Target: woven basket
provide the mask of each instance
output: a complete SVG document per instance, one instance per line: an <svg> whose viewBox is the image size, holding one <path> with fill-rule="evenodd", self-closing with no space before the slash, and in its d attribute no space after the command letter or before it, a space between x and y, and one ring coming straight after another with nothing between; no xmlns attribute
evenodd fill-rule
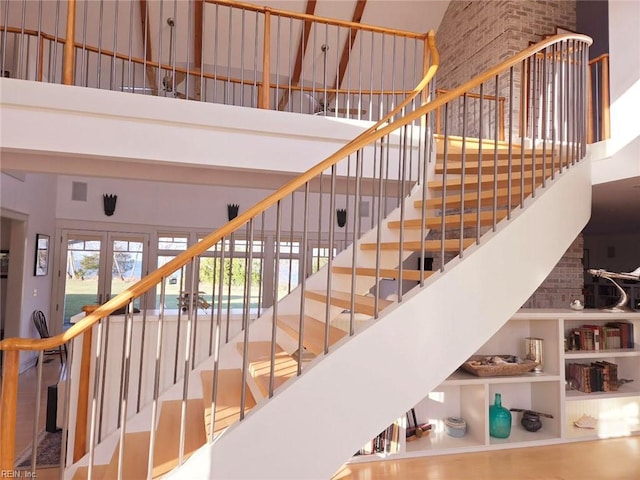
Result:
<svg viewBox="0 0 640 480"><path fill-rule="evenodd" d="M523 363L503 363L492 365L481 365L474 363L484 360L489 357L493 357L498 356L505 359L513 356L511 355L474 355L466 362L462 364L461 368L470 373L480 377L499 376L503 376L523 374L531 371L537 366L537 362L530 360L524 360Z"/></svg>

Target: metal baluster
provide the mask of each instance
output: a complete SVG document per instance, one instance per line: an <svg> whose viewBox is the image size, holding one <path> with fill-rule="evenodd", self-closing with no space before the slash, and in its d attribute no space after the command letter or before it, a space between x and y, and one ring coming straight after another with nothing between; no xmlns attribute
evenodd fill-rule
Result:
<svg viewBox="0 0 640 480"><path fill-rule="evenodd" d="M97 53L96 76L96 85L99 90L101 87L102 59L102 35L104 20L104 1L100 0L99 13L98 40Z"/></svg>
<svg viewBox="0 0 640 480"><path fill-rule="evenodd" d="M69 420L70 413L69 411L71 402L63 402L62 437L64 439L68 438ZM72 370L74 359L74 348L75 340L69 342L68 346L68 350L65 367L63 367L67 377L69 377L68 373ZM67 448L67 441L61 441L61 447L59 468L62 473L66 466ZM71 381L65 382L64 392L65 398L71 398Z"/></svg>
<svg viewBox="0 0 640 480"><path fill-rule="evenodd" d="M551 49L552 53L551 74L552 81L551 82L551 143L551 178L554 179L556 174L556 147L557 149L556 140L557 142L556 133L557 126L556 111L556 104L558 100L556 88L557 82L557 74L556 70L557 58L557 44L553 44Z"/></svg>
<svg viewBox="0 0 640 480"><path fill-rule="evenodd" d="M132 341L133 319L133 307L130 302L128 312L125 316L125 335L124 366L124 373L122 377L121 388L122 391L119 423L120 433L120 447L118 455L118 480L122 479L123 475L124 461L124 443L126 432L126 422L128 406L129 386Z"/></svg>
<svg viewBox="0 0 640 480"><path fill-rule="evenodd" d="M290 227L289 254L289 266L288 285L288 289L287 293L291 292L292 281L293 259L293 251L294 229L294 220L295 202L294 204L295 196L295 192L291 192L291 204ZM300 264L297 268L300 269Z"/></svg>
<svg viewBox="0 0 640 480"><path fill-rule="evenodd" d="M36 61L35 80L40 81L43 73L40 60L40 56L43 55L40 48L42 36L42 0L39 0L38 7L38 17L36 53Z"/></svg>
<svg viewBox="0 0 640 480"><path fill-rule="evenodd" d="M4 8L4 14L2 36L2 63L1 67L3 76L6 66L5 62L7 57L6 52L6 48L8 41L8 24L9 6L10 2L6 0ZM57 28L57 21L56 23L56 30Z"/></svg>
<svg viewBox="0 0 640 480"><path fill-rule="evenodd" d="M336 166L334 163L331 167L331 176L330 199L329 212L328 216L329 220L329 247L327 271L327 284L326 291L329 300L332 288L333 249L335 236L335 222L333 218L333 215L336 210L336 204L335 200L336 194ZM325 323L324 350L325 356L329 350L330 333L331 307L330 301L327 301L325 307Z"/></svg>
<svg viewBox="0 0 640 480"><path fill-rule="evenodd" d="M153 453L155 449L156 433L156 427L158 412L158 402L160 394L160 389L161 361L163 354L164 322L165 318L166 284L166 277L162 277L160 287L160 302L158 315L156 341L156 346L154 362L154 380L153 393L151 407L150 438L147 471L147 480L151 480L153 471L154 462Z"/></svg>
<svg viewBox="0 0 640 480"><path fill-rule="evenodd" d="M441 230L440 234L441 238L440 252L441 258L441 263L440 270L444 272L445 260L446 225L445 223L446 215L447 176L448 162L448 146L449 138L448 134L449 114L448 115L449 106L448 101L444 106L444 140L443 163L442 186L443 186L441 196L442 205L441 212ZM480 145L482 144L480 135Z"/></svg>
<svg viewBox="0 0 640 480"><path fill-rule="evenodd" d="M360 204L359 200L360 196L360 179L362 175L362 160L360 154L361 150L359 150L356 156L356 169L355 176L356 180L355 185L356 190L354 194L354 223L352 243L352 269L351 278L350 301L349 335L352 336L355 334L355 297L356 277L357 253L358 249L356 248L357 242L357 230L355 226L355 221L360 215ZM374 318L377 318L379 312L375 311L374 314Z"/></svg>
<svg viewBox="0 0 640 480"><path fill-rule="evenodd" d="M218 85L217 71L218 57L218 31L221 29L218 27L219 21L219 4L215 4L214 17L214 48L213 71L213 99L214 103L218 101L217 91ZM203 23L205 20L205 16L203 13ZM223 244L223 251L224 249L224 242ZM222 299L220 296L220 302Z"/></svg>
<svg viewBox="0 0 640 480"><path fill-rule="evenodd" d="M248 302L246 292L245 294L245 307L243 310L243 318L242 320L244 332L243 341L242 368L242 377L244 380L247 376L248 368L249 344L249 332L248 309L246 306ZM241 422L245 417L246 403L246 382L243 380L241 390L240 418ZM248 225L250 230L249 239L251 242L253 233L253 219L250 220ZM245 263L245 271L247 271L247 267L249 267L249 277L250 275L250 266ZM248 283L250 286L250 278L245 280L245 285ZM245 292L248 290L245 288Z"/></svg>
<svg viewBox="0 0 640 480"><path fill-rule="evenodd" d="M300 297L299 322L298 345L298 356L297 375L301 375L304 346L303 344L304 332L305 304L305 298L308 272L307 274L308 259L307 257L309 248L308 235L309 237L308 226L309 192L309 182L305 182L304 201L303 228L302 247L302 280L300 284Z"/></svg>
<svg viewBox="0 0 640 480"><path fill-rule="evenodd" d="M278 104L280 85L280 67L279 69L280 61L280 52L281 20L281 16L278 14L276 22L276 36L277 40L276 45L276 49L275 76L276 78L274 103L275 109L278 109Z"/></svg>
<svg viewBox="0 0 640 480"><path fill-rule="evenodd" d="M106 375L108 364L108 357L109 337L110 318L109 316L101 320L101 325L104 324L104 340L102 360L102 386L106 385ZM103 425L105 388L100 389L98 423L97 429L98 443L102 441L102 433Z"/></svg>
<svg viewBox="0 0 640 480"><path fill-rule="evenodd" d="M512 170L513 164L513 113L514 91L514 67L512 66L509 70L509 93L508 132L508 154L507 167L508 171L507 202L507 219L511 220L512 202L513 180L513 174Z"/></svg>
<svg viewBox="0 0 640 480"><path fill-rule="evenodd" d="M245 107L244 96L245 83L244 76L244 65L245 43L245 28L246 10L243 8L241 8L241 42L240 49L241 47L240 58L240 82L240 105Z"/></svg>
<svg viewBox="0 0 640 480"><path fill-rule="evenodd" d="M184 361L182 394L179 445L178 458L178 465L182 465L184 461L185 440L186 434L187 404L189 383L189 376L191 360L191 356L194 346L196 335L197 312L198 306L198 292L196 288L196 257L193 257L190 263L190 281L189 283L190 297L185 336L184 353Z"/></svg>
<svg viewBox="0 0 640 480"><path fill-rule="evenodd" d="M316 271L320 271L320 253L322 249L322 216L323 194L323 172L320 172L319 177L319 181L320 185L319 190L319 197L318 220L318 228L317 237L318 252L316 263Z"/></svg>
<svg viewBox="0 0 640 480"><path fill-rule="evenodd" d="M91 479L95 460L96 434L96 426L98 410L98 397L102 395L105 387L105 383L102 383L102 390L100 387L100 368L102 356L102 323L105 319L101 319L97 324L96 347L93 364L95 365L93 394L91 400L91 417L89 435L88 479ZM87 335L86 331L83 335Z"/></svg>
<svg viewBox="0 0 640 480"><path fill-rule="evenodd" d="M479 89L480 93L479 104L479 118L478 137L479 141L478 146L478 164L479 166L483 164L483 111L484 89L484 83L482 83ZM477 202L477 212L482 211L482 171L479 167L477 176L478 180ZM478 215L476 222L476 243L479 244L480 240L481 231L480 216ZM443 212L444 210L444 204L443 206Z"/></svg>
<svg viewBox="0 0 640 480"><path fill-rule="evenodd" d="M37 377L35 401L35 412L33 420L33 427L31 451L31 463L30 467L32 472L36 472L37 460L39 424L40 404L42 381L44 357L44 350L40 350L38 353L37 366Z"/></svg>
<svg viewBox="0 0 640 480"><path fill-rule="evenodd" d="M224 268L225 240L223 237L218 243L220 246L220 263L218 289L218 302L216 326L216 339L214 355L214 363L211 399L211 416L209 434L209 443L212 443L214 439L216 415L217 394L218 390L221 336L222 301L224 278Z"/></svg>
<svg viewBox="0 0 640 480"><path fill-rule="evenodd" d="M463 102L462 106L463 110L462 115L462 136L461 159L461 181L460 204L460 229L459 254L460 258L463 258L464 243L464 224L465 202L465 196L466 188L465 184L466 176L466 140L467 132L468 96L466 91L463 96ZM478 162L478 169L482 171L482 165ZM481 213L480 207L477 211L478 219ZM445 213L443 204L442 214L444 218Z"/></svg>
<svg viewBox="0 0 640 480"><path fill-rule="evenodd" d="M229 11L228 34L227 44L229 47L227 51L227 78L225 84L225 88L223 96L223 102L225 105L229 105L228 98L228 92L231 85L230 79L231 77L231 54L232 50L231 46L234 44L233 39L232 17L234 9L230 7Z"/></svg>
<svg viewBox="0 0 640 480"><path fill-rule="evenodd" d="M368 120L372 122L373 114L373 89L374 91L373 85L374 73L373 69L374 57L374 40L375 36L373 31L371 31L371 39L370 43L371 47L370 58L370 72L369 76L370 80L369 95L368 116Z"/></svg>
<svg viewBox="0 0 640 480"><path fill-rule="evenodd" d="M548 120L548 98L547 94L548 74L547 68L548 50L546 47L543 51L542 70L542 128L541 132L542 146L542 187L546 188L547 166L547 160L546 156L547 150ZM537 171L533 169L532 173L533 179L537 178Z"/></svg>
<svg viewBox="0 0 640 480"><path fill-rule="evenodd" d="M279 269L280 259L281 237L281 221L282 205L280 199L276 205L276 229L275 254L273 284L272 331L271 332L270 359L269 388L269 398L273 397L274 389L275 367L276 340L277 332L277 326L279 299Z"/></svg>
<svg viewBox="0 0 640 480"><path fill-rule="evenodd" d="M23 72L24 40L26 36L25 34L26 12L27 4L26 0L23 0L22 9L21 26L21 30L18 45L18 62L17 67L18 73L16 78L21 79L26 79L28 72L28 65L24 65L24 75Z"/></svg>
<svg viewBox="0 0 640 480"><path fill-rule="evenodd" d="M235 247L234 232L232 231L229 238L229 269L227 289L227 299L226 322L226 334L225 343L229 343L230 314L231 310L230 300L231 298L231 287L232 279L233 263Z"/></svg>
<svg viewBox="0 0 640 480"><path fill-rule="evenodd" d="M265 211L263 211L261 215L261 223L260 246L260 250L261 254L260 259L260 281L258 287L258 298L257 315L258 319L261 315L263 302L263 283L264 271L265 249Z"/></svg>
<svg viewBox="0 0 640 480"><path fill-rule="evenodd" d="M140 352L140 356L138 376L137 399L136 412L139 413L141 408L142 381L143 373L143 367L145 355L146 334L147 318L147 313L146 294L142 294L145 295L141 298L144 305L141 305L142 313L141 339Z"/></svg>
<svg viewBox="0 0 640 480"><path fill-rule="evenodd" d="M498 189L498 176L499 172L498 167L498 152L499 130L499 99L500 95L499 88L499 75L495 75L495 88L494 111L494 147L493 188L492 216L493 214L492 228L495 233L497 227ZM480 211L477 211L477 217L480 221ZM465 213L462 210L461 213Z"/></svg>

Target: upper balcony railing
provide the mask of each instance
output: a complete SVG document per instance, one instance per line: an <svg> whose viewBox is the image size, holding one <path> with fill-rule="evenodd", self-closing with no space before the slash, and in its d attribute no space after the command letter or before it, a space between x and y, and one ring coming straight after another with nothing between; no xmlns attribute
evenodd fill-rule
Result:
<svg viewBox="0 0 640 480"><path fill-rule="evenodd" d="M402 101L426 73L426 35L256 6L228 0L193 0L177 2L172 0L101 2L89 0L70 0L59 2L32 2L24 0L0 0L0 66L4 75L15 78L201 101L302 113L377 121Z"/></svg>

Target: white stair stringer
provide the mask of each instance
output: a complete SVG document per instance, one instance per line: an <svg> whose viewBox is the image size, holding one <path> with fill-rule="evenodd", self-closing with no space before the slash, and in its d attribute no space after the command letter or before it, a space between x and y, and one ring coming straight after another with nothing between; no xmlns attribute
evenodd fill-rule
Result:
<svg viewBox="0 0 640 480"><path fill-rule="evenodd" d="M416 288L406 295L403 302L389 307L379 319L322 358L318 358L296 379L277 391L273 398L251 411L243 421L232 426L212 444L204 446L179 469L173 472L170 478L198 479L202 478L304 480L329 478L363 445L423 398L483 344L520 308L552 270L589 219L591 204L590 162L583 161L552 181L522 208L515 211L510 222L502 222L496 231L486 234L481 245L469 248L462 259L454 259L443 274L430 277L422 289Z"/></svg>

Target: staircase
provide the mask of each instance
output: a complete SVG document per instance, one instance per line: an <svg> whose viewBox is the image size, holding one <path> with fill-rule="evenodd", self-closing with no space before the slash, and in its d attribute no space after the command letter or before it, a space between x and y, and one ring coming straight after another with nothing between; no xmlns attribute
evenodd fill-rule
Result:
<svg viewBox="0 0 640 480"><path fill-rule="evenodd" d="M406 241L401 246L406 252L457 253L462 244L464 261L458 258L445 275L398 268L379 269L364 260L355 270L357 279L366 289L377 275L414 281L434 279L428 288L410 290L402 304L341 290L304 292L307 303L316 302L324 313L327 303L341 310L354 311L362 321L381 313L379 320L318 362L313 358L323 355L326 333L331 348L349 334L331 324L327 332L324 320L304 315L302 344L304 348L301 363L306 373L282 391L278 388L297 376L300 353L289 353L276 342L273 387L277 393L271 402L259 403L270 394L271 341L252 339L247 343L248 373L244 411L248 421L237 423L241 413L242 369L226 369L218 371L218 399L215 405L215 429L211 432L211 396L214 372L206 369L193 374L201 381L203 397L161 402L152 466L153 478L160 478L179 463L181 412L185 408L183 459L195 456L169 477L174 478L218 478L271 478L267 465L277 465L278 478L328 478L367 439L385 428L387 424L425 396L474 352L525 302L558 261L588 220L590 209L589 163L584 161L571 168L571 172L555 180L538 165L534 171L532 148L513 153L523 162L498 161L496 176L493 156L479 163L476 156L462 167L461 161L448 162L447 196L442 196L443 182L428 182L428 188L438 194L426 202L426 210L460 209L463 171L467 176L464 183L465 203L479 202L490 207L478 213L435 215L421 222L422 189L417 188L407 201L408 207L403 220L389 220L385 227L391 235L420 230L422 222L427 230L437 232L443 225L459 234L441 244L440 240ZM148 464L149 432L126 433L123 458L119 458L117 446L108 464L93 466L93 478L116 478L121 460L123 478L144 478ZM452 158L460 157L460 139L436 136L437 151L435 173L444 174L445 142ZM300 316L278 314L277 327L296 341L299 336ZM497 227L479 249L474 235L460 239L460 227L489 230L495 222ZM332 268L333 276L351 278L352 268L337 265ZM541 187L543 181L550 183L534 202L530 195L534 184ZM380 249L398 253L400 242L381 242ZM356 246L363 252L376 249L376 243L363 240ZM73 479L87 478L88 466L77 469ZM482 141L483 148L494 152L495 142ZM213 445L206 442L231 426ZM326 448L327 442L342 444L343 448ZM487 195L497 185L498 196ZM249 468L238 469L244 464L250 455ZM243 343L234 344L242 355ZM262 408L252 413L257 401ZM281 468L281 461L291 466Z"/></svg>
<svg viewBox="0 0 640 480"><path fill-rule="evenodd" d="M577 114L585 101L584 90L561 89L523 82L524 112L520 112L521 138L499 141L499 124L480 108L478 131L490 133L478 139L466 134L470 122L464 110L459 118L447 114L449 104L467 102L467 94L495 81L511 69L541 69L546 62L556 65L560 83L566 74L578 87L585 84L588 37L567 35L546 39L454 90L406 113L404 109L423 92L433 91L432 70L410 99L352 142L118 296L101 305L59 339L51 339L46 347L84 334L79 371L78 406L69 452L74 453L66 476L74 478L144 478L305 479L328 478L363 445L419 401L448 376L504 324L536 290L586 224L590 214L590 164L585 159L585 122ZM192 269L183 291L199 292L195 273L199 256L215 250L220 267L235 234L252 242L255 232L268 226L276 231L276 244L287 240L285 224L299 228L302 272L299 285L266 311L251 311L250 281L245 281L240 333L225 342L221 307L211 313L209 359L197 364L198 306L189 304L183 318L178 318L175 352L164 350L164 309L157 314L157 339L148 340L142 332L145 365L141 360L138 379L131 363L135 323L131 313L126 316L122 344L120 393L106 382L101 369L103 323L113 311L141 301L146 292L157 288L164 306L165 280L179 270ZM344 236L350 245L314 274L307 273L310 224L317 222L317 234L332 247L337 235L333 214L338 196L352 199L353 216ZM130 387L137 379L138 391L151 383L152 399L135 412L127 410L134 402ZM371 199L374 225L366 234L358 212L364 198ZM226 286L224 268L219 268L210 288L220 306ZM98 405L117 409L117 424L106 425L102 436L96 433L104 425ZM384 299L380 287L382 279L401 279L395 294ZM414 258L434 257L434 271L406 267ZM243 279L254 278L252 248L244 252ZM433 135L434 116L437 109L444 109L444 134ZM32 344L18 341L8 349L8 364L17 364L19 349ZM165 390L162 380L173 357L174 385ZM318 213L311 204L314 194L319 200ZM277 274L272 291L279 292Z"/></svg>

